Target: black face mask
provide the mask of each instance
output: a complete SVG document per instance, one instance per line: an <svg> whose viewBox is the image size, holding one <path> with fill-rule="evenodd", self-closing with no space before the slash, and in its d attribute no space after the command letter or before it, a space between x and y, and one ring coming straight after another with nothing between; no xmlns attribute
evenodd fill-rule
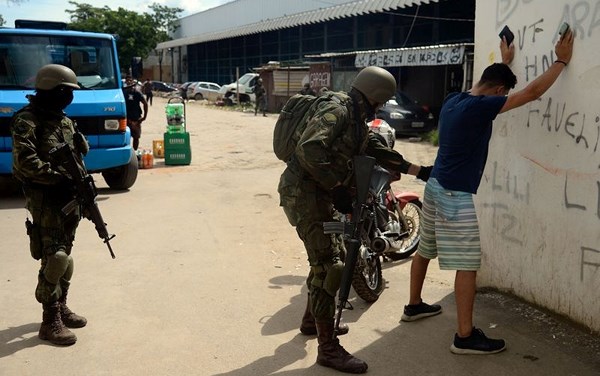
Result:
<svg viewBox="0 0 600 376"><path fill-rule="evenodd" d="M51 90L38 90L36 94L36 98L38 99L40 105L50 110L57 110L61 111L65 109L73 100L73 89L65 86L59 86Z"/></svg>
<svg viewBox="0 0 600 376"><path fill-rule="evenodd" d="M376 107L375 105L371 105L368 101L369 100L365 100L365 104L366 120L367 122L371 121L375 118L376 114L376 110L375 112Z"/></svg>

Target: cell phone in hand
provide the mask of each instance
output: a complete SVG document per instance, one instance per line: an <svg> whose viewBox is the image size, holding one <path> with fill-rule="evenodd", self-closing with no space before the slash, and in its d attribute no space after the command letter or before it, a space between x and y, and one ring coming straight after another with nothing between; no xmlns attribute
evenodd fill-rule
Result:
<svg viewBox="0 0 600 376"><path fill-rule="evenodd" d="M559 30L559 35L563 36L568 31L570 27L568 23L567 22L563 22L560 27Z"/></svg>
<svg viewBox="0 0 600 376"><path fill-rule="evenodd" d="M514 39L514 35L507 25L506 24L499 34L499 36L502 40L503 36L506 40L507 44L508 47L512 43Z"/></svg>

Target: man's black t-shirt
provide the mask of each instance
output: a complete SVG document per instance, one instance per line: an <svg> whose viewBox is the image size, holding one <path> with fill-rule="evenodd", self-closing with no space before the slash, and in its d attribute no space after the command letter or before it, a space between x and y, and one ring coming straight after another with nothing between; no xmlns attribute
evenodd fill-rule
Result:
<svg viewBox="0 0 600 376"><path fill-rule="evenodd" d="M142 102L143 98L142 94L136 90L129 91L125 88L124 93L126 105L127 119L138 120L142 117L142 110L140 106Z"/></svg>

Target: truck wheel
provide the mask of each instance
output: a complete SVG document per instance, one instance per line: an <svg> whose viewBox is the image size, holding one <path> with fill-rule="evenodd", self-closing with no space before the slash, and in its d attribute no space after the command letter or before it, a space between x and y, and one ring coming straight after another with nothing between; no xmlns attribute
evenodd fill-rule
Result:
<svg viewBox="0 0 600 376"><path fill-rule="evenodd" d="M132 148L130 161L127 165L121 166L102 172L103 177L108 186L112 189L119 190L124 190L128 189L133 186L137 178L138 172L138 162L135 153Z"/></svg>

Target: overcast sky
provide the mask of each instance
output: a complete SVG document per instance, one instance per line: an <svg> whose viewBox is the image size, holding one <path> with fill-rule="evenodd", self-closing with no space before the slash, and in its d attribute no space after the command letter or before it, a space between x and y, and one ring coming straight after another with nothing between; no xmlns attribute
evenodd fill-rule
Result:
<svg viewBox="0 0 600 376"><path fill-rule="evenodd" d="M9 27L14 27L14 19L28 19L69 22L69 14L65 12L65 8L73 10L76 8L66 0L24 0L21 5L16 5L8 0L0 0L0 13L6 22L4 26ZM178 7L185 10L179 16L185 16L212 8L233 0L86 0L77 0L76 3L81 3L90 4L96 7L101 7L108 6L111 10L116 10L120 7L140 13L149 12L148 6L154 2L171 7Z"/></svg>

